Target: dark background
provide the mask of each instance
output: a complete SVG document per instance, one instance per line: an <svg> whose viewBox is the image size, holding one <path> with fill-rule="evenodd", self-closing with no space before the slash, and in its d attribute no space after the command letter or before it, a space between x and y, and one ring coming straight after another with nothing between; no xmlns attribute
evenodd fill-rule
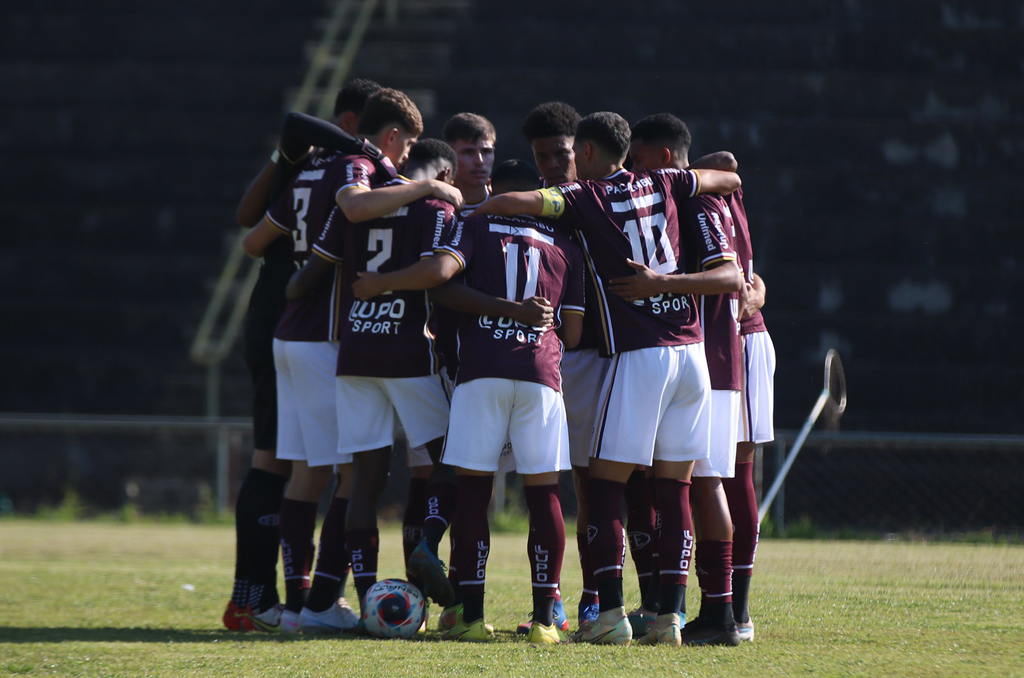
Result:
<svg viewBox="0 0 1024 678"><path fill-rule="evenodd" d="M1024 185L1024 3L1018 0L851 0L847 2L620 2L400 0L394 25L377 16L351 72L409 92L424 110L428 136L437 136L449 115L466 109L488 116L498 128L497 160L531 157L519 130L524 115L540 101L563 99L581 111L614 110L633 122L652 112L671 111L688 122L695 138L691 157L726 148L739 158L758 269L769 287L765 317L778 353L776 427L799 428L821 390L821 364L828 347L839 349L846 367L850 403L843 430L1021 433L1024 393L1020 338L1022 224L1015 201ZM0 9L0 202L8 221L0 251L0 349L0 411L202 415L206 369L189 361L188 348L225 257L238 198L271 151L286 102L306 71L308 51L322 32L329 6L318 0L182 0L171 5L111 0L84 5L66 0L42 0ZM221 413L246 417L251 394L239 347L224 367Z"/></svg>

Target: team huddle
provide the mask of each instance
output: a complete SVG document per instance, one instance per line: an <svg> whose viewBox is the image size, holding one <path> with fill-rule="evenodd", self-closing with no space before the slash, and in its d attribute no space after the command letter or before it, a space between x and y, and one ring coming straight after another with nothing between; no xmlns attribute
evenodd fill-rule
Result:
<svg viewBox="0 0 1024 678"><path fill-rule="evenodd" d="M581 118L569 104L550 101L531 110L522 125L536 165L513 159L494 166L496 132L484 116L462 112L446 122L441 139L422 139L422 116L405 93L356 79L338 94L335 125L293 113L283 128L280 147L246 193L238 212L247 253L265 259L246 323L247 357L255 386L255 458L238 496L235 586L223 620L228 629L315 633L366 632L367 594L377 581L379 542L377 507L400 425L408 442L411 477L402 524L407 581L442 608L437 624L445 640L486 642L495 635L485 618L486 573L490 542L487 512L496 472L521 474L528 514L533 611L517 631L535 643L739 645L755 635L747 604L759 526L752 471L755 445L772 439L774 351L761 316L765 287L755 272L736 160L726 151L689 161L690 132L676 116L658 113L631 125L614 112L596 112ZM559 474L571 469L578 508L576 540L584 579L573 636L560 589L566 537L559 493ZM642 605L627 614L622 584L627 544L639 577ZM686 623L685 593L692 562L703 593L699 614ZM313 543L319 497L335 475L338 482L315 549ZM278 542L284 569L285 600L279 601L276 585ZM359 600L360 614L343 597L349 575ZM450 550L447 569L439 551L447 533Z"/></svg>

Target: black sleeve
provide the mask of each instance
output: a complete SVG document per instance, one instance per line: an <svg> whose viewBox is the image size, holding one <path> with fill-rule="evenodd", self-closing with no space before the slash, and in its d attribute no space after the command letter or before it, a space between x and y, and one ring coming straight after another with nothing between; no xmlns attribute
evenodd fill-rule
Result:
<svg viewBox="0 0 1024 678"><path fill-rule="evenodd" d="M298 112L290 112L286 117L281 130L281 150L288 158L296 158L304 154L311 145L348 154L362 154L372 159L379 169L393 177L396 173L395 169L380 149L368 141L352 136L335 125L315 117Z"/></svg>

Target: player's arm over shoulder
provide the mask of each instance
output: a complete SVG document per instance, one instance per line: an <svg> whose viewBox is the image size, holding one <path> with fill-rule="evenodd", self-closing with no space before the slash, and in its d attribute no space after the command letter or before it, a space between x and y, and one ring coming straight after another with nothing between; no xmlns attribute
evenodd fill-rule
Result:
<svg viewBox="0 0 1024 678"><path fill-rule="evenodd" d="M726 195L735 191L741 187L742 183L739 175L734 172L728 172L717 170L701 170L695 171L698 176L698 180L697 193L713 193L721 195Z"/></svg>
<svg viewBox="0 0 1024 678"><path fill-rule="evenodd" d="M552 201L562 200L562 207L564 207L564 199L558 189L542 189L530 191L516 191L494 196L475 209L469 216L487 215L508 216L522 215L558 217L562 213L545 213L545 210L551 210Z"/></svg>

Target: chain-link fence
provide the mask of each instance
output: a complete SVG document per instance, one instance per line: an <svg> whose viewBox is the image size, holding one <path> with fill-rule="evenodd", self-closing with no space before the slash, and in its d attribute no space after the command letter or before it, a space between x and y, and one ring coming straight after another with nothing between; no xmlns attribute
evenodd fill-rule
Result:
<svg viewBox="0 0 1024 678"><path fill-rule="evenodd" d="M812 433L806 440L765 517L777 530L801 524L828 531L917 532L928 533L974 531L1024 533L1024 436L980 436L880 433ZM84 513L111 512L130 505L145 513L171 513L195 515L204 511L229 511L250 460L252 445L250 421L243 418L230 419L17 415L0 415L0 512L31 513L63 503L72 495ZM759 497L764 497L798 435L792 431L777 431L777 442L765 445L758 458ZM380 504L384 517L399 516L406 493L408 474L401 442L393 454L391 476ZM563 484L563 505L567 514L576 512L569 478ZM508 482L510 501L520 484L514 476Z"/></svg>

